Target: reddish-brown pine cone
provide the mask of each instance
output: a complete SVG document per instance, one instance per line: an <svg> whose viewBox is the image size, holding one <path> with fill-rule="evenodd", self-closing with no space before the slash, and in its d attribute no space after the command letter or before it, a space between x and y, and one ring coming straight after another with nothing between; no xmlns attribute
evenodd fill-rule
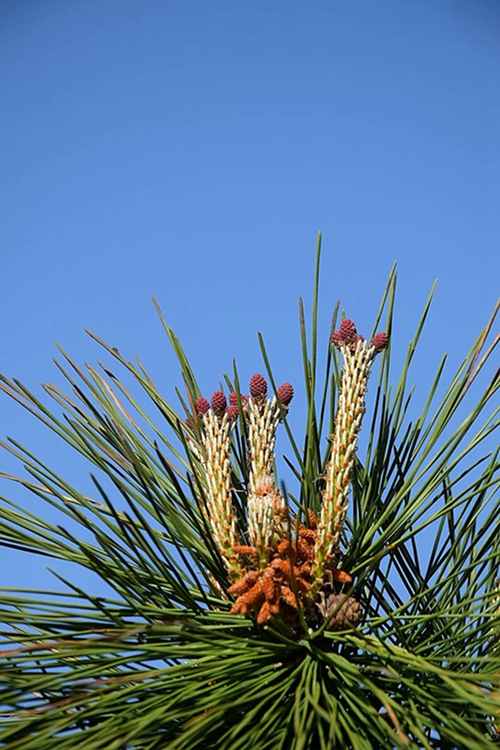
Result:
<svg viewBox="0 0 500 750"><path fill-rule="evenodd" d="M339 333L344 341L348 342L356 339L357 334L357 330L355 325L353 321L349 319L344 319L340 324L339 329Z"/></svg>
<svg viewBox="0 0 500 750"><path fill-rule="evenodd" d="M226 409L227 403L225 395L222 391L215 391L212 395L211 401L211 405L214 412L217 416L222 416Z"/></svg>
<svg viewBox="0 0 500 750"><path fill-rule="evenodd" d="M293 398L294 394L294 390L292 385L288 382L279 386L277 390L277 396L280 401L284 406L288 406Z"/></svg>
<svg viewBox="0 0 500 750"><path fill-rule="evenodd" d="M267 383L264 377L261 374L255 373L250 380L250 393L253 399L263 399L267 394Z"/></svg>
<svg viewBox="0 0 500 750"><path fill-rule="evenodd" d="M350 347L360 341L365 341L364 337L357 333L356 327L353 321L349 319L345 319L339 324L339 329L332 334L331 340L334 345L338 348L344 345L349 345Z"/></svg>
<svg viewBox="0 0 500 750"><path fill-rule="evenodd" d="M346 598L344 595L331 594L328 599L326 605L325 619L331 618L327 626L327 630L332 631L344 630L349 628L356 627L362 619L363 615L363 610L361 605L355 598L351 597ZM332 613L335 613L332 618Z"/></svg>
<svg viewBox="0 0 500 750"><path fill-rule="evenodd" d="M384 332L378 332L373 338L370 343L372 347L374 347L377 353L381 352L387 346L389 339L388 335Z"/></svg>
<svg viewBox="0 0 500 750"><path fill-rule="evenodd" d="M191 420L188 416L185 420L185 424L191 429L193 429L193 425Z"/></svg>
<svg viewBox="0 0 500 750"><path fill-rule="evenodd" d="M342 337L339 331L337 331L332 334L331 340L334 345L338 348L340 348L344 342Z"/></svg>
<svg viewBox="0 0 500 750"><path fill-rule="evenodd" d="M229 393L229 404L232 405L237 406L238 404L238 395L235 391ZM240 399L243 406L245 405L248 400L248 396L241 394L240 395Z"/></svg>
<svg viewBox="0 0 500 750"><path fill-rule="evenodd" d="M207 399L201 397L197 399L196 398L195 407L196 411L198 415L202 415L206 413L210 408L210 404Z"/></svg>
<svg viewBox="0 0 500 750"><path fill-rule="evenodd" d="M231 404L227 407L226 412L226 414L230 420L231 419L236 418L238 415L238 409L237 405Z"/></svg>

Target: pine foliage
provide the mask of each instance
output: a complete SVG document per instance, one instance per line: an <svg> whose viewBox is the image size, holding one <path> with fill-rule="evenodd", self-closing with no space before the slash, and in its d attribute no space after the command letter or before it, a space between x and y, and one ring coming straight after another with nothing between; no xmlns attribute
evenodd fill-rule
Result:
<svg viewBox="0 0 500 750"><path fill-rule="evenodd" d="M491 450L499 423L499 372L487 374L498 337L493 337L494 314L451 378L442 358L422 408L415 405L410 369L429 311L430 295L396 382L390 368L396 279L392 270L369 342L363 342L350 320L335 314L322 377L319 373L318 303L320 240L310 330L300 309L307 421L302 439L292 433L288 417L293 390L290 384L277 385L261 338L266 375L253 376L247 398L235 367L209 402L201 392L182 347L170 327L161 319L179 362L184 389L175 408L165 400L140 362L130 362L91 333L111 364L81 368L63 351L58 367L69 385L66 392L52 385L42 386L53 407L16 381L1 376L0 387L90 463L95 491L91 498L45 465L15 438L2 445L23 464L19 476L2 476L40 499L40 516L4 496L0 518L0 544L32 555L71 562L100 576L115 593L107 599L60 578L53 591L0 589L1 648L0 697L0 745L11 750L161 750L311 750L391 748L487 748L496 744L500 710L500 534L499 450ZM287 461L299 490L279 484L274 459L276 429L288 439ZM364 393L370 372L370 404L365 415ZM357 443L363 417L363 448Z"/></svg>

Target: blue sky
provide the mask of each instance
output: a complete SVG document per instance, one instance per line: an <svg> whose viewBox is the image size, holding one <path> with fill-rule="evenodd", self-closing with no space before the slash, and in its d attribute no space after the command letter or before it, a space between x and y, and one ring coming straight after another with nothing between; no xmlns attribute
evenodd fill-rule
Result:
<svg viewBox="0 0 500 750"><path fill-rule="evenodd" d="M236 357L244 378L262 369L255 331L263 331L280 381L301 382L301 360L298 346L297 297L310 300L316 232L323 231L322 319L326 337L332 305L338 297L363 331L370 330L392 262L399 261L399 288L394 348L404 352L434 278L440 280L416 380L426 378L445 349L457 363L469 348L498 298L500 75L500 8L494 0L402 0L205 2L106 0L4 0L0 8L2 199L2 294L0 298L1 371L35 388L38 382L56 380L54 339L60 342L78 362L95 360L100 353L82 331L88 327L129 357L138 352L169 399L181 381L150 301L153 293L184 345L209 394ZM77 482L89 473L14 404L0 398L0 433L15 436ZM9 551L0 585L49 580L40 567ZM4 456L0 470L16 471L13 461ZM18 492L2 486L3 493L22 498Z"/></svg>

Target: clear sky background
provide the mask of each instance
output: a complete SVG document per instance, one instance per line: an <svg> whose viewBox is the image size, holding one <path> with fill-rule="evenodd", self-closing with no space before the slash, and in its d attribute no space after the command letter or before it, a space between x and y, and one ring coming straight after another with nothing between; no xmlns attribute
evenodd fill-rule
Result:
<svg viewBox="0 0 500 750"><path fill-rule="evenodd" d="M1 221L0 370L36 389L38 381L60 380L51 359L57 339L78 362L94 361L101 353L82 331L87 326L130 358L137 352L169 399L181 380L150 300L153 293L184 345L208 396L236 356L243 379L262 368L255 332L263 331L279 381L301 382L301 357L298 343L297 298L310 300L317 230L324 235L321 316L326 341L331 311L337 297L362 331L370 330L392 262L399 261L399 290L394 346L403 356L434 278L440 281L415 380L430 378L443 351L450 351L452 363L459 363L488 317L499 294L500 54L500 6L496 0L347 0L222 2L162 0L1 0L0 5L0 77ZM0 396L0 434L15 436L85 490L89 471L21 409ZM53 585L40 560L30 561L16 551L1 552L0 585ZM0 491L24 502L26 495L2 481ZM1 457L0 471L20 471L8 456ZM300 415L304 398L299 391L294 407Z"/></svg>

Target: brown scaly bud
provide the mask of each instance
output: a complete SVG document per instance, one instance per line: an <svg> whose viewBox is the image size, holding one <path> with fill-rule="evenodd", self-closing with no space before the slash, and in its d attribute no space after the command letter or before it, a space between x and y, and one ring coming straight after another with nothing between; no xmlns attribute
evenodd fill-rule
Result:
<svg viewBox="0 0 500 750"><path fill-rule="evenodd" d="M363 615L363 610L362 606L355 598L342 595L333 594L328 597L325 608L325 619L331 618L326 628L328 631L336 631L354 628L361 622Z"/></svg>
<svg viewBox="0 0 500 750"><path fill-rule="evenodd" d="M237 405L231 404L227 407L226 412L226 414L229 419L233 419L237 417L238 415L238 409Z"/></svg>
<svg viewBox="0 0 500 750"><path fill-rule="evenodd" d="M212 409L214 413L218 416L223 416L226 409L227 405L226 397L222 391L216 391L212 394L211 403Z"/></svg>
<svg viewBox="0 0 500 750"><path fill-rule="evenodd" d="M210 408L210 404L207 399L201 397L197 399L196 398L195 407L196 411L198 415L202 415L206 413Z"/></svg>
<svg viewBox="0 0 500 750"><path fill-rule="evenodd" d="M294 390L292 385L288 382L281 385L277 390L277 396L279 400L283 406L288 406L293 398L294 394Z"/></svg>
<svg viewBox="0 0 500 750"><path fill-rule="evenodd" d="M252 397L257 400L261 400L266 398L267 392L267 383L264 377L261 374L255 373L250 380L250 393Z"/></svg>
<svg viewBox="0 0 500 750"><path fill-rule="evenodd" d="M376 353L380 352L387 347L388 342L389 338L385 332L378 332L373 338L370 343L370 347L371 346L375 348Z"/></svg>

